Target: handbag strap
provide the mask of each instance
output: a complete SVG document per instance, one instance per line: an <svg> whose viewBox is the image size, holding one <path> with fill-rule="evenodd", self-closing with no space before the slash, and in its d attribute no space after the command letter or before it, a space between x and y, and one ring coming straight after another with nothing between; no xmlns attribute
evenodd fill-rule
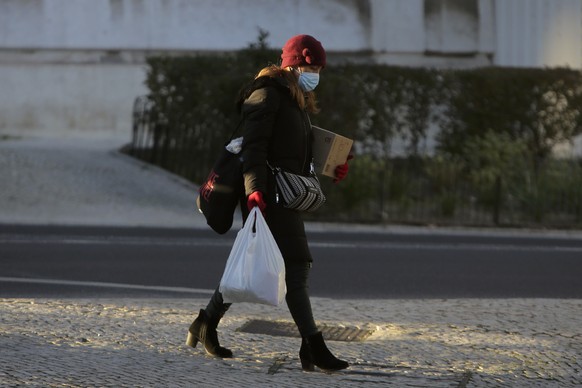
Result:
<svg viewBox="0 0 582 388"><path fill-rule="evenodd" d="M275 167L270 164L268 160L267 159L266 163L274 175L275 174L279 173L283 170L279 167ZM312 159L310 163L310 170L309 172L311 176L315 176L317 179L317 175L315 172L315 168L313 158ZM299 174L294 174L297 175Z"/></svg>
<svg viewBox="0 0 582 388"><path fill-rule="evenodd" d="M275 174L281 171L282 170L278 167L274 167L270 164L268 160L267 159L266 163L268 167L271 171L274 175Z"/></svg>

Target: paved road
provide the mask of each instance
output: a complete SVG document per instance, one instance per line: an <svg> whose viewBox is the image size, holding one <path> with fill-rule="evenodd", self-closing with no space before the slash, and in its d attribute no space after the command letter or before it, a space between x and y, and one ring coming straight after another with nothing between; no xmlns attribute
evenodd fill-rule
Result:
<svg viewBox="0 0 582 388"><path fill-rule="evenodd" d="M340 298L505 298L509 297L582 298L582 282L578 281L582 270L582 241L576 239L474 236L403 235L370 233L310 232L311 244L315 262L312 274L311 289L314 296ZM234 235L219 236L209 231L194 229L113 228L14 226L2 225L0 231L0 296L58 296L121 295L190 296L191 292L172 292L172 288L209 291L214 288L220 278ZM90 282L124 284L143 287L89 287Z"/></svg>
<svg viewBox="0 0 582 388"><path fill-rule="evenodd" d="M580 338L579 319L582 306L579 300L536 299L348 300L312 299L318 322L349 328L358 327L373 332L364 342L327 341L333 352L351 363L349 370L332 374L301 372L298 356L300 338L247 333L240 329L252 319L267 319L271 322L291 321L287 308L235 303L219 326L221 342L233 350L235 358L224 360L208 358L200 348L192 349L184 346L185 334L196 310L206 303L206 299L145 298L81 299L31 299L16 298L0 300L0 386L77 387L322 387L373 387L478 388L499 387L574 388L582 385L582 342Z"/></svg>

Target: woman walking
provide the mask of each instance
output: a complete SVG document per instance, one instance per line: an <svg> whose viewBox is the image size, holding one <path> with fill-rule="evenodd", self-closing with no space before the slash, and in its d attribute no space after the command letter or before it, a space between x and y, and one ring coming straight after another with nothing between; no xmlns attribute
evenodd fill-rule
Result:
<svg viewBox="0 0 582 388"><path fill-rule="evenodd" d="M308 280L312 259L308 245L301 212L283 207L276 199L276 183L267 163L296 174L308 176L312 159L312 131L308 113L318 113L314 90L319 81L320 73L326 64L326 53L320 42L310 35L297 35L288 40L282 50L280 66L272 65L261 70L250 87L244 91L239 103L243 119L243 143L242 154L246 205L242 208L244 221L253 207L258 206L263 213L285 261L287 294L286 299L289 310L302 338L299 354L303 370L313 371L315 366L325 370L340 370L348 367L348 363L335 357L328 349L314 319L308 292ZM187 344L193 347L200 341L208 354L223 358L232 357L232 352L219 344L216 330L218 323L231 305L224 302L221 294L217 288L206 308L201 310L189 329ZM335 173L335 183L347 176L348 167L347 162L337 167Z"/></svg>

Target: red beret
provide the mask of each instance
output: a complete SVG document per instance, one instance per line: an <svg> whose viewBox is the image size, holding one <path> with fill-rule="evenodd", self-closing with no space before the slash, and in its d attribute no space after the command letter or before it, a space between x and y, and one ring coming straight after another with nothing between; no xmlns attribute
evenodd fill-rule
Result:
<svg viewBox="0 0 582 388"><path fill-rule="evenodd" d="M283 68L291 66L318 66L325 67L326 63L326 54L324 49L320 42L310 35L296 35L288 40L283 47L281 56L282 60L281 67Z"/></svg>

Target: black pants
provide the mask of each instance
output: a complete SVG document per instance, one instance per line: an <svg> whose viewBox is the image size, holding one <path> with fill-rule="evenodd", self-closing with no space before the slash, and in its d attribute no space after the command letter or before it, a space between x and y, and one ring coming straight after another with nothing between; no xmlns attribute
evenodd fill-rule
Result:
<svg viewBox="0 0 582 388"><path fill-rule="evenodd" d="M310 262L302 263L286 263L286 284L287 288L286 301L290 312L297 326L300 333L303 337L307 337L317 333L318 329L314 320L308 290L308 283L309 273L311 266ZM231 304L224 302L221 294L217 288L210 300L205 311L211 321L218 322L229 308Z"/></svg>

